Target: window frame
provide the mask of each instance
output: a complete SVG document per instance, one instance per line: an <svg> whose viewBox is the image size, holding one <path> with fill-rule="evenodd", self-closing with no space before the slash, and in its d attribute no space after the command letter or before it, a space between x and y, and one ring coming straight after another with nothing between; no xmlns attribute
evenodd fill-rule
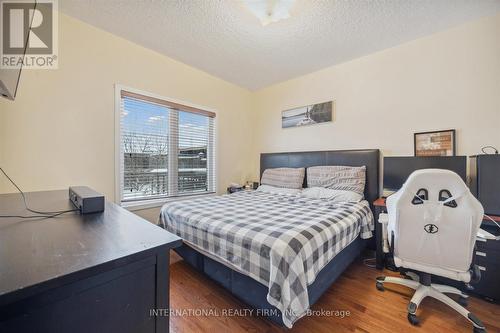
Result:
<svg viewBox="0 0 500 333"><path fill-rule="evenodd" d="M168 97L166 97L132 88L119 84L115 84L115 122L114 126L115 174L115 198L114 202L122 207L126 207L132 210L150 208L160 206L167 202L172 201L183 200L195 197L206 196L213 196L218 193L217 174L217 111L208 107L202 106ZM213 164L214 192L191 194L181 194L181 195L131 201L123 201L122 177L123 177L121 167L123 159L121 148L122 141L121 124L121 109L122 91L127 95L140 95L145 97L145 102L149 98L151 102L158 101L164 101L164 105L181 110L178 111L199 113L213 118L213 149L215 157L211 164ZM182 111L182 107L187 108Z"/></svg>

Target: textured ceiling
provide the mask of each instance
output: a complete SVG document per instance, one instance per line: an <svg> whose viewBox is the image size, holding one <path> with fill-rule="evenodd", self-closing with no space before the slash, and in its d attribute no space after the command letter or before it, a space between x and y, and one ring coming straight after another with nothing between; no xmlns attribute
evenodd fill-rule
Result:
<svg viewBox="0 0 500 333"><path fill-rule="evenodd" d="M377 51L481 17L494 14L500 10L500 0L296 0L289 19L262 26L259 21L241 2L234 0L141 0L61 0L59 5L62 12L139 44L243 87L254 90Z"/></svg>

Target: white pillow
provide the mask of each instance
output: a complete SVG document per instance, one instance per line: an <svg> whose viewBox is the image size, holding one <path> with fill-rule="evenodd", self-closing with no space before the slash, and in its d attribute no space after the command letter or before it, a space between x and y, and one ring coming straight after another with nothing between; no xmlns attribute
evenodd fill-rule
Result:
<svg viewBox="0 0 500 333"><path fill-rule="evenodd" d="M321 187L312 187L303 189L300 195L303 197L317 199L326 199L333 202L358 202L363 199L363 195L352 191L342 190L329 189Z"/></svg>
<svg viewBox="0 0 500 333"><path fill-rule="evenodd" d="M261 179L261 184L266 185L277 187L287 188L292 189L302 189L305 173L305 168L272 168L264 170Z"/></svg>
<svg viewBox="0 0 500 333"><path fill-rule="evenodd" d="M273 194L278 194L295 195L299 194L302 190L300 189L296 189L284 188L267 185L260 185L257 189L256 191L261 192Z"/></svg>
<svg viewBox="0 0 500 333"><path fill-rule="evenodd" d="M352 191L363 195L366 181L366 167L364 166L359 167L343 166L316 166L307 168L307 187L320 187L337 190Z"/></svg>

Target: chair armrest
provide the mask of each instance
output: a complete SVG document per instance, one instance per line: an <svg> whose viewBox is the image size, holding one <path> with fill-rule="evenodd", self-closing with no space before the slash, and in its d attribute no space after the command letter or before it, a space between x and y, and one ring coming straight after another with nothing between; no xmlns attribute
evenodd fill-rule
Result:
<svg viewBox="0 0 500 333"><path fill-rule="evenodd" d="M477 236L477 238L492 240L499 240L499 238L492 234L487 231L484 230L480 228L478 231Z"/></svg>
<svg viewBox="0 0 500 333"><path fill-rule="evenodd" d="M378 222L382 224L388 224L389 218L387 213L380 213L379 216Z"/></svg>

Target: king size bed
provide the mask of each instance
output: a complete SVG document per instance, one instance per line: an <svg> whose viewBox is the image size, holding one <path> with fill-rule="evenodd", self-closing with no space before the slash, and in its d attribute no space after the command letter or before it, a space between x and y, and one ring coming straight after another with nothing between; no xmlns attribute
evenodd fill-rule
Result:
<svg viewBox="0 0 500 333"><path fill-rule="evenodd" d="M272 170L291 170L291 177L302 171L299 187L309 187L309 191L296 189L273 190L273 186L264 185L257 191L247 191L226 195L168 203L162 208L159 223L165 228L183 238L185 244L176 251L185 261L220 284L241 300L265 314L270 320L290 328L297 320L306 315L308 310L332 284L366 246L367 239L371 237L374 225L371 203L378 197L379 185L379 150L348 150L344 151L328 151L261 154L260 167L263 182L280 181L280 173L272 174ZM318 188L311 188L315 176L325 172L325 168L350 168L362 171L363 181L358 201L351 198L328 200L323 197L301 194ZM338 174L346 179L352 170L343 170Z"/></svg>

